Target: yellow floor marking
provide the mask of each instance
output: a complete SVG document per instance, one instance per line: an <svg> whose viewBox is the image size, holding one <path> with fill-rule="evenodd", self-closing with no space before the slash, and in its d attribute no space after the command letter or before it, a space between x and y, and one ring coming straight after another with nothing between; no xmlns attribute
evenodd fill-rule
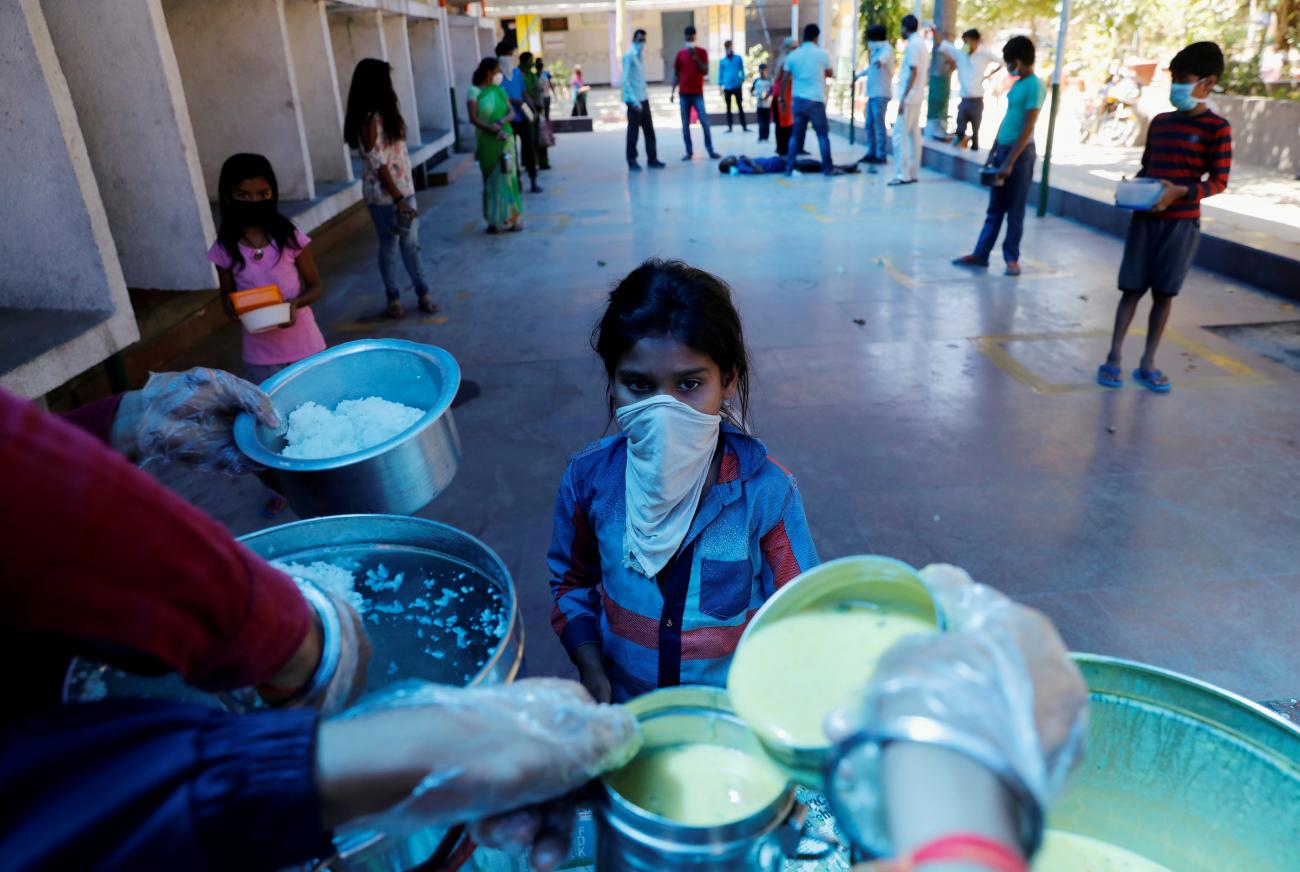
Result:
<svg viewBox="0 0 1300 872"><path fill-rule="evenodd" d="M995 365L1014 380L1040 394L1053 395L1081 392L1103 392L1111 390L1093 382L1079 383L1054 383L1040 376L1015 358L1004 346L1009 343L1063 340L1108 339L1111 335L1110 330L1099 329L1079 332L1055 332L975 337L972 341ZM1226 372L1227 375L1194 380L1178 385L1176 389L1254 386L1272 383L1269 378L1236 359L1214 351L1206 345L1171 328L1166 331L1165 338L1171 343ZM1141 337L1146 335L1145 329L1130 330L1130 336Z"/></svg>
<svg viewBox="0 0 1300 872"><path fill-rule="evenodd" d="M915 290L919 287L919 283L909 275L894 265L890 259L886 257L880 257L876 259L877 265L883 268L888 276L901 285L911 290Z"/></svg>

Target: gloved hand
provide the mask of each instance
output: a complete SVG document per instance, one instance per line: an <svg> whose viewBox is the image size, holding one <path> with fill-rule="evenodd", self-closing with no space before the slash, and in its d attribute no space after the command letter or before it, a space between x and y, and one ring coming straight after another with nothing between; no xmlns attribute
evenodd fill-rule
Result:
<svg viewBox="0 0 1300 872"><path fill-rule="evenodd" d="M994 589L974 583L962 569L937 564L921 571L946 617L949 632L904 638L885 653L859 704L831 714L826 727L841 756L828 785L838 814L863 847L887 855L890 845L883 813L881 748L892 741L927 743L957 751L997 773L1012 795L1020 818L1021 844L1027 855L1037 846L1045 813L1082 755L1087 725L1088 688L1051 622L1038 611L1014 603Z"/></svg>
<svg viewBox="0 0 1300 872"><path fill-rule="evenodd" d="M178 460L196 465L201 469L234 475L252 471L255 467L235 445L232 434L234 418L241 412L251 412L265 426L279 428L282 420L267 395L254 385L225 371L196 367L183 373L152 373L144 389L124 395L112 432L113 445L137 463L144 463L152 459Z"/></svg>
<svg viewBox="0 0 1300 872"><path fill-rule="evenodd" d="M310 707L328 716L339 713L358 698L365 689L372 650L362 617L346 598L326 586L295 577L315 611L312 631L291 663L303 664L296 670L287 668L278 676L256 688L260 697L270 705L288 707ZM326 644L338 657L331 660L328 676L319 674L322 664L328 662L323 649ZM337 642L331 639L337 633Z"/></svg>
<svg viewBox="0 0 1300 872"><path fill-rule="evenodd" d="M485 823L479 830L493 844L518 844L534 840L536 860L547 861L563 840L560 823L572 819L558 808L529 809L536 804L562 796L604 772L627 763L640 747L641 735L635 719L622 707L595 704L579 684L557 679L529 679L505 686L467 689L403 681L322 725L318 737L317 781L325 823L353 822L346 829L378 830L398 836L422 828L490 818L512 810L527 809L526 813Z"/></svg>

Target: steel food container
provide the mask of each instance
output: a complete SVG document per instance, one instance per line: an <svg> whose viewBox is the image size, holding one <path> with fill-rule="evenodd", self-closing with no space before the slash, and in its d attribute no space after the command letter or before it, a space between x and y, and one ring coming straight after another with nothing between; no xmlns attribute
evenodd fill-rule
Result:
<svg viewBox="0 0 1300 872"><path fill-rule="evenodd" d="M756 632L787 617L807 612L839 608L889 609L894 612L909 615L944 630L946 623L940 607L917 570L902 561L877 555L859 555L832 560L806 571L785 585L760 608L742 635L737 650ZM822 791L831 752L826 748L806 748L769 742L766 747L769 754L801 784Z"/></svg>
<svg viewBox="0 0 1300 872"><path fill-rule="evenodd" d="M1085 758L1064 796L1051 811L1047 826L1115 844L1177 872L1223 872L1229 870L1292 872L1300 867L1300 727L1250 701L1202 681L1148 665L1095 655L1074 656L1090 688L1090 728Z"/></svg>
<svg viewBox="0 0 1300 872"><path fill-rule="evenodd" d="M355 588L366 600L365 625L372 645L368 689L378 689L399 680L416 679L462 686L497 685L512 682L522 666L524 639L518 600L507 568L492 550L470 535L438 522L401 516L359 515L308 519L241 536L240 541L264 559L285 565L325 562L352 572ZM398 838L365 829L340 832L335 842L338 853L319 868L342 872L404 872L455 852L462 831L442 827L417 831ZM77 660L69 670L64 699L81 702L105 696L159 697L237 709L246 708L256 696L248 692L217 696L188 687L176 676L144 677L125 674L100 664ZM469 627L463 635L453 631L456 626ZM449 631L449 617L458 616ZM482 615L491 610L490 622Z"/></svg>
<svg viewBox="0 0 1300 872"><path fill-rule="evenodd" d="M796 801L794 785L788 784L766 807L744 819L718 826L690 826L657 815L631 803L602 779L596 809L596 871L601 872L657 872L668 868L697 872L734 872L738 870L769 872L780 869L786 857L794 857L802 834L805 809ZM732 711L725 690L697 685L659 689L627 703L627 707L637 718L645 734L641 754L669 747L702 743L722 745L762 758L766 752L757 737Z"/></svg>
<svg viewBox="0 0 1300 872"><path fill-rule="evenodd" d="M272 376L261 385L283 418L309 400L330 409L343 401L376 397L426 411L411 428L377 445L335 458L299 459L284 457L285 436L259 424L251 414L239 414L234 426L235 443L248 458L272 472L283 495L300 517L366 513L410 515L424 507L448 486L460 465L461 447L450 407L460 385L460 369L454 358L443 349L409 341L390 339L368 339L341 344L301 361Z"/></svg>

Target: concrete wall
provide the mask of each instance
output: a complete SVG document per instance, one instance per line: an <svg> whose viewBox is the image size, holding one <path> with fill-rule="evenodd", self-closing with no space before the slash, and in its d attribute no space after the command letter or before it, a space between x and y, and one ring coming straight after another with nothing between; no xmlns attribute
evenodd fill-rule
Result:
<svg viewBox="0 0 1300 872"><path fill-rule="evenodd" d="M471 77L478 63L485 55L480 47L477 21L472 17L457 15L447 15L447 21L451 58L451 74L458 103L457 109L460 125L459 133L460 149L473 151L476 134L475 128L469 123L466 105L466 95L471 84Z"/></svg>
<svg viewBox="0 0 1300 872"><path fill-rule="evenodd" d="M419 111L413 75L408 29L405 16L387 15L382 18L387 59L391 66L393 84L398 98L399 108L407 127L407 142L409 148L421 144Z"/></svg>
<svg viewBox="0 0 1300 872"><path fill-rule="evenodd" d="M103 0L89 5L78 0L42 0L43 10L72 98L127 283L132 287L194 290L216 288L216 273L203 255L215 235L192 130L159 0ZM165 246L149 244L158 227L166 227L170 242Z"/></svg>
<svg viewBox="0 0 1300 872"><path fill-rule="evenodd" d="M1277 170L1300 177L1300 102L1269 98L1216 95L1213 99L1219 110L1232 123L1233 161Z"/></svg>
<svg viewBox="0 0 1300 872"><path fill-rule="evenodd" d="M361 11L335 9L330 11L328 19L341 96L345 112L347 98L354 69L359 61L368 58L388 59L380 13L371 10Z"/></svg>
<svg viewBox="0 0 1300 872"><path fill-rule="evenodd" d="M220 4L204 0L164 0L163 6L178 61L209 199L216 200L219 170L226 157L239 151L265 154L276 171L282 200L310 200L316 195L285 19L284 0L224 0Z"/></svg>
<svg viewBox="0 0 1300 872"><path fill-rule="evenodd" d="M285 16L302 113L303 123L313 176L316 182L351 181L353 174L347 148L343 141L343 115L338 78L324 0L285 0Z"/></svg>
<svg viewBox="0 0 1300 872"><path fill-rule="evenodd" d="M38 0L0 3L0 69L4 70L4 87L0 89L0 152L10 156L0 167L0 200L6 208L0 230L0 263L4 263L0 297L0 384L31 397L48 391L134 340L137 335L125 284L71 96Z"/></svg>
<svg viewBox="0 0 1300 872"><path fill-rule="evenodd" d="M408 22L409 39L416 96L420 120L425 127L445 131L453 130L450 67L443 38L445 25L441 20L410 18Z"/></svg>

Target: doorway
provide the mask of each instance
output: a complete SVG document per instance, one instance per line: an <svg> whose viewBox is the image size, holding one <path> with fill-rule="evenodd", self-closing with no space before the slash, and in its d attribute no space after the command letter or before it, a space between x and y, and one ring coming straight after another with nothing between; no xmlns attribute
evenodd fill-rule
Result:
<svg viewBox="0 0 1300 872"><path fill-rule="evenodd" d="M661 13L662 46L664 77L663 81L668 82L672 81L674 61L678 53L684 46L684 32L687 26L694 26L695 16L694 11L666 11Z"/></svg>

